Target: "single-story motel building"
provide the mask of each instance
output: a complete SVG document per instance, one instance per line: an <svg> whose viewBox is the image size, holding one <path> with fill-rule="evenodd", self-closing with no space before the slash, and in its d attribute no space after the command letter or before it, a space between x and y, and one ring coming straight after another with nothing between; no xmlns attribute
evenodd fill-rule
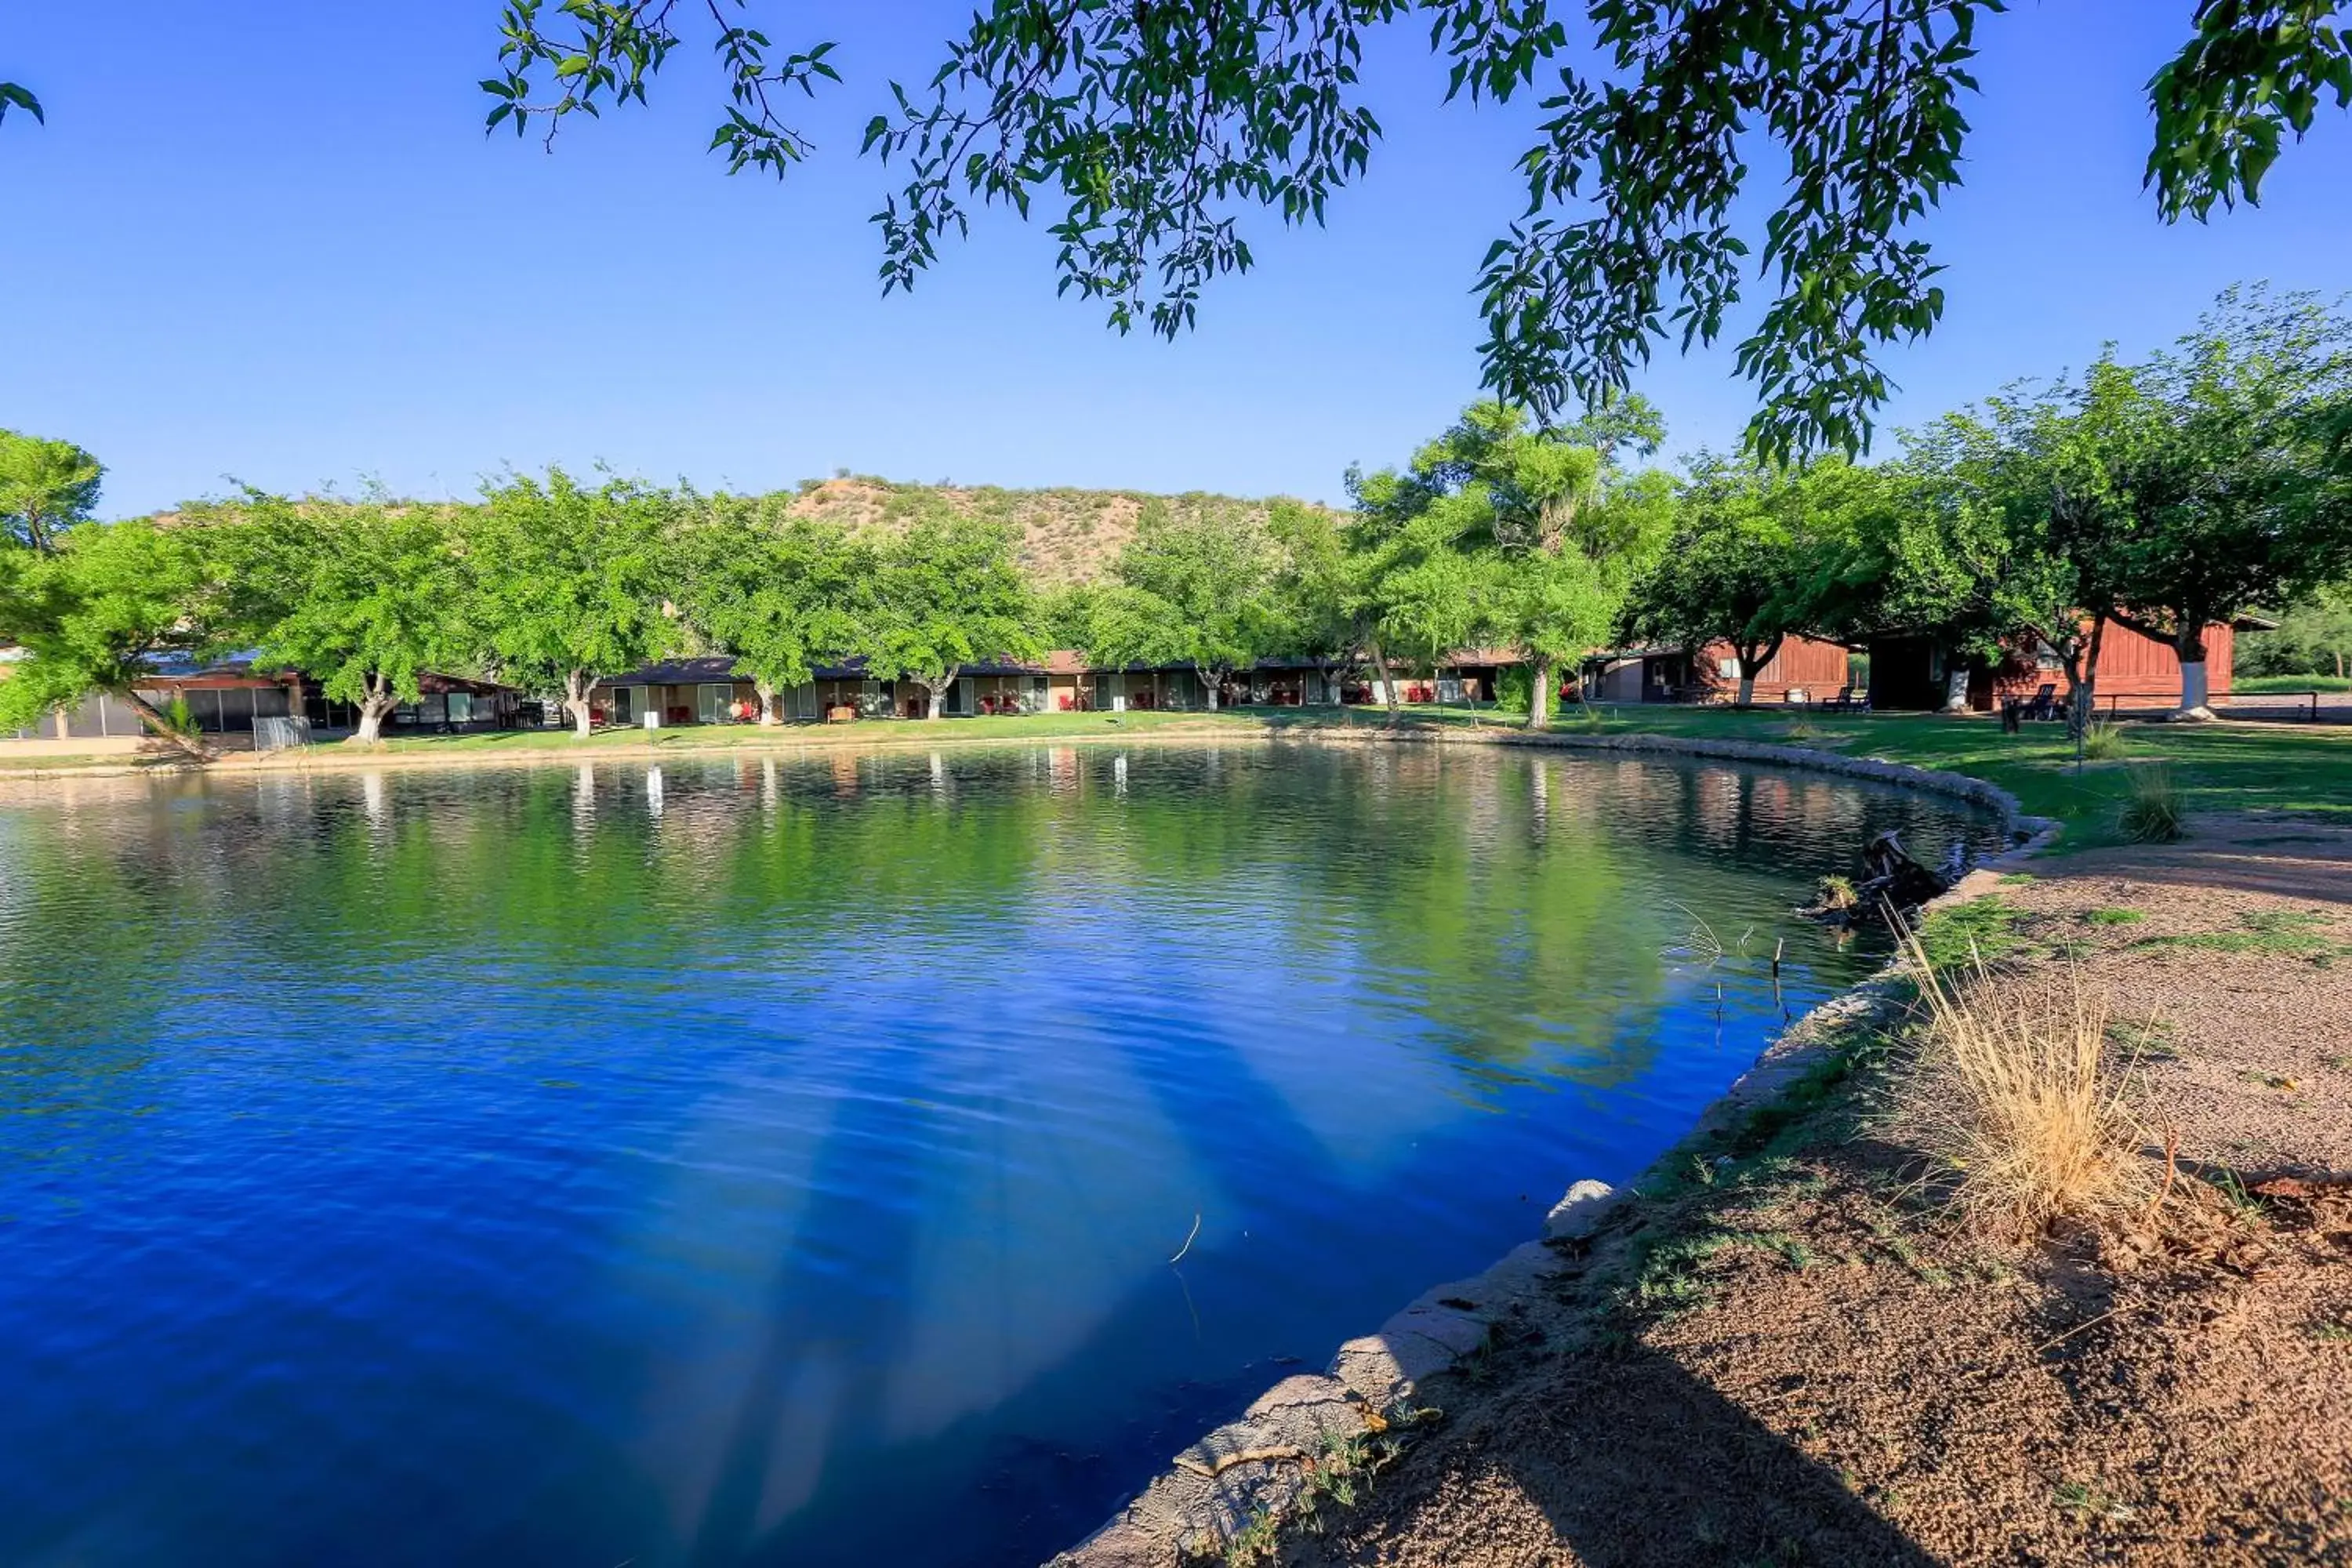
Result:
<svg viewBox="0 0 2352 1568"><path fill-rule="evenodd" d="M1932 636L1897 634L1868 638L1856 647L1805 637L1790 637L1759 673L1753 690L1756 703L1780 705L1866 704L1876 711L1937 711L1948 707L1955 674L1965 679L1965 710L1993 712L2011 701L2031 701L2047 686L2063 700L2067 683L2060 658L2045 646L2014 645L1997 665L1956 658L1948 646ZM1729 644L1717 641L1697 651L1661 646L1598 654L1585 663L1584 677L1592 701L1612 703L1661 702L1720 703L1735 700L1739 684L1737 654ZM2102 637L2094 689L2101 707L2145 711L2173 707L2181 693L2181 664L2171 645L2109 621ZM2218 700L2231 692L2235 631L2269 624L2250 617L2205 629L2209 695ZM1854 655L1866 658L1866 673L1856 679Z"/></svg>
<svg viewBox="0 0 2352 1568"><path fill-rule="evenodd" d="M1899 635L1872 638L1858 648L1800 636L1788 638L1757 679L1755 701L1776 706L1866 701L1875 710L1934 710L1946 707L1956 669L1966 673L1966 707L1985 712L2051 687L2063 698L2064 673L2048 649L2014 648L1999 666L1958 665L1934 637ZM1072 650L1056 650L1036 664L991 660L965 666L946 695L944 712L961 717L1045 712L1205 710L1202 678L1190 666L1097 667ZM357 722L350 705L327 700L316 681L291 671L259 670L247 658L205 664L160 658L138 694L163 710L184 701L195 728L229 745L249 744L269 719L304 719L311 731L345 732ZM757 721L760 696L729 655L664 660L598 681L590 697L598 724L618 727L673 726ZM1727 643L1696 650L1661 647L1604 651L1563 675L1560 696L1609 703L1728 703L1738 695L1738 660ZM563 724L559 704L493 681L427 674L419 701L395 710L386 733L443 733ZM810 681L778 693L778 715L790 722L924 716L929 699L920 683L875 679L855 659L816 668ZM1226 679L1219 706L1381 703L1387 698L1381 678L1347 660L1267 659ZM2169 645L2110 622L2102 639L2096 686L2101 705L2144 711L2169 707L2180 694L2180 664ZM15 754L79 754L139 749L146 735L137 714L120 699L99 694L28 729L0 734L0 744ZM1523 662L1511 649L1469 649L1433 671L1397 675L1397 700L1410 704L1493 701L1504 671ZM2210 695L2231 692L2234 630L2265 625L2252 618L2206 630ZM1853 654L1868 656L1866 683L1853 679ZM0 647L0 679L16 652Z"/></svg>
<svg viewBox="0 0 2352 1568"><path fill-rule="evenodd" d="M316 681L291 671L261 671L246 657L201 665L183 658L160 658L152 662L152 678L133 687L141 700L167 713L183 702L194 729L232 747L249 743L269 720L303 719L313 731L347 731L357 726L357 711L349 704L328 700ZM396 708L385 722L386 734L448 732L514 728L535 716L524 692L497 683L428 673L420 678L420 700ZM135 751L150 737L137 712L119 697L100 692L47 716L38 726L0 733L0 742L14 754L94 754ZM16 649L0 648L0 679L16 656Z"/></svg>
<svg viewBox="0 0 2352 1568"><path fill-rule="evenodd" d="M1203 710L1207 707L1205 683L1192 666L1094 667L1076 653L1057 649L1038 664L990 660L965 665L945 695L942 711L956 718L1049 712ZM731 655L663 660L598 682L590 696L599 723L619 727L755 722L761 716L757 685L736 671ZM867 673L863 659L814 668L811 680L776 693L777 712L786 721L843 721L860 718L923 718L928 711L929 689L918 681L881 679ZM1266 660L1227 679L1219 702L1295 705L1339 701L1339 666L1303 660Z"/></svg>

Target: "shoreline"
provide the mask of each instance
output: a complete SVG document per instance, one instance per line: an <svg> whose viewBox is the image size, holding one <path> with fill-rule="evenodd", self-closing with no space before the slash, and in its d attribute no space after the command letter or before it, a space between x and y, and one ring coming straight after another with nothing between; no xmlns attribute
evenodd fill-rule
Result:
<svg viewBox="0 0 2352 1568"><path fill-rule="evenodd" d="M1283 732L1283 727L1244 717L1233 721L1190 714L1185 719L1139 727L1015 734L886 734L809 726L777 727L775 740L752 736L717 742L484 745L432 750L362 750L341 742L268 753L235 752L201 764L164 753L140 760L81 762L61 766L0 766L0 784L16 780L50 782L82 778L259 776L409 769L571 766L605 762L651 763L856 751L938 750L991 747L1220 740L1256 742Z"/></svg>
<svg viewBox="0 0 2352 1568"><path fill-rule="evenodd" d="M1484 1356L1504 1325L1525 1315L1560 1268L1560 1247L1583 1248L1625 1204L1688 1152L1769 1108L1832 1060L1851 1031L1885 1015L1903 964L1900 956L1796 1018L1623 1189L1588 1178L1573 1179L1547 1216L1542 1236L1524 1242L1477 1275L1432 1286L1370 1333L1343 1342L1322 1373L1293 1373L1264 1392L1234 1420L1214 1428L1178 1455L1089 1536L1048 1560L1043 1568L1176 1568L1206 1556L1262 1546L1311 1492L1318 1458L1415 1420L1422 1384ZM1976 863L1962 880L1925 907L1930 910L1972 901L2060 839L2061 824L2025 813L2011 792L1967 775L1799 747L1681 737L1383 731L1318 732L1317 742L1509 745L1694 758L1811 771L1921 790L1992 807L2012 837L2010 847Z"/></svg>

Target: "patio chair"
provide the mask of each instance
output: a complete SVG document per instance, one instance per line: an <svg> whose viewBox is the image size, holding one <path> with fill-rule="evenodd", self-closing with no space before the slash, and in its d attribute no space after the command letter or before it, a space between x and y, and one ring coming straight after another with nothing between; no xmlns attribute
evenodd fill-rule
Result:
<svg viewBox="0 0 2352 1568"><path fill-rule="evenodd" d="M2048 721L2056 718L2055 683L2044 683L2039 687L2035 694L2025 705L2023 718L2035 721Z"/></svg>

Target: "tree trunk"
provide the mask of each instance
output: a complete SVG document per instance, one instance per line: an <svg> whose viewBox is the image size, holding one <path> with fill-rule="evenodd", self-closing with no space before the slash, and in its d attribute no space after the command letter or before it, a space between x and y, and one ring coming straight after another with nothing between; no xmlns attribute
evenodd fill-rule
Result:
<svg viewBox="0 0 2352 1568"><path fill-rule="evenodd" d="M759 704L759 723L763 727L776 725L780 721L777 706L778 693L775 688L763 681L755 681L755 692Z"/></svg>
<svg viewBox="0 0 2352 1568"><path fill-rule="evenodd" d="M2204 622L2202 616L2184 616L2174 640L2182 675L2181 693L2177 717L2187 719L2212 719L2214 715L2209 705L2209 673L2206 660L2207 653L2202 633Z"/></svg>
<svg viewBox="0 0 2352 1568"><path fill-rule="evenodd" d="M1399 723L1399 706L1393 672L1381 647L1376 642L1370 646L1375 666L1380 673L1381 689L1387 710L1386 727L1392 729Z"/></svg>
<svg viewBox="0 0 2352 1568"><path fill-rule="evenodd" d="M2097 672L2106 619L2104 616L2095 617L2086 645L2077 639L2071 654L2065 656L2065 667L2069 680L2068 725L2071 738L2080 745L2095 716Z"/></svg>
<svg viewBox="0 0 2352 1568"><path fill-rule="evenodd" d="M125 701L157 737L170 742L188 759L198 762L210 762L214 755L204 743L200 732L191 735L175 729L168 717L131 689L126 687L111 693Z"/></svg>
<svg viewBox="0 0 2352 1568"><path fill-rule="evenodd" d="M1550 728L1554 690L1556 683L1554 660L1548 655L1538 655L1533 661L1529 715L1527 727L1531 731L1543 731Z"/></svg>
<svg viewBox="0 0 2352 1568"><path fill-rule="evenodd" d="M593 729L593 708L588 698L594 680L589 673L582 670L572 670L566 673L563 709L572 716L575 739L585 740L591 735Z"/></svg>
<svg viewBox="0 0 2352 1568"><path fill-rule="evenodd" d="M1196 666L1196 674L1200 679L1205 694L1206 710L1211 712L1218 711L1220 702L1219 676L1215 670Z"/></svg>
<svg viewBox="0 0 2352 1568"><path fill-rule="evenodd" d="M381 742L383 721L396 705L396 699L372 695L359 704L357 729L352 738L355 744L373 747Z"/></svg>
<svg viewBox="0 0 2352 1568"><path fill-rule="evenodd" d="M1739 684L1737 706L1743 709L1753 706L1755 686L1762 672L1777 657L1785 640L1785 636L1780 636L1761 646L1735 647L1739 674Z"/></svg>
<svg viewBox="0 0 2352 1568"><path fill-rule="evenodd" d="M946 693L952 685L953 678L950 677L945 680L937 682L927 680L922 681L927 696L926 721L938 721L943 717Z"/></svg>

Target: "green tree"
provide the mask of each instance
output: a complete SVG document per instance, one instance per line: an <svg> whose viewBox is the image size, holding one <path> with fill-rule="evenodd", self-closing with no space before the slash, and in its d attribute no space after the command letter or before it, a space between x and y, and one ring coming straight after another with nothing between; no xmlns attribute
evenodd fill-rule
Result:
<svg viewBox="0 0 2352 1568"><path fill-rule="evenodd" d="M2142 367L2095 366L2092 396L2110 396L2126 410L2108 456L2108 481L2126 515L2105 543L2103 559L2115 584L2116 621L2172 646L2182 668L2181 714L2207 717L2206 629L2352 573L2352 324L2311 295L2229 290L2194 330Z"/></svg>
<svg viewBox="0 0 2352 1568"><path fill-rule="evenodd" d="M2352 581L2313 587L2281 611L2275 629L2253 633L2239 640L2236 669L2247 675L2331 674L2343 679L2352 659Z"/></svg>
<svg viewBox="0 0 2352 1568"><path fill-rule="evenodd" d="M980 660L1042 658L1045 649L1035 628L1034 608L1006 530L989 522L956 516L925 517L878 548L870 593L862 599L857 647L878 679L912 680L927 690L927 717L940 718L946 697L965 665Z"/></svg>
<svg viewBox="0 0 2352 1568"><path fill-rule="evenodd" d="M1523 412L1492 401L1473 405L1449 432L1415 458L1414 469L1423 488L1483 499L1486 513L1471 525L1465 542L1499 554L1493 590L1494 632L1518 650L1533 668L1529 728L1548 730L1559 666L1573 665L1607 638L1622 610L1625 591L1664 542L1660 525L1667 516L1655 486L1631 485L1613 462L1622 449L1647 456L1664 437L1663 423L1646 399L1628 395L1561 430L1535 429Z"/></svg>
<svg viewBox="0 0 2352 1568"><path fill-rule="evenodd" d="M0 550L0 641L16 644L22 653L0 681L0 731L32 726L51 711L74 705L100 691L130 706L152 731L195 758L207 756L199 736L184 732L141 694L138 686L152 680L157 657L204 652L217 642L217 595L196 527L161 528L144 520L72 529L47 550Z"/></svg>
<svg viewBox="0 0 2352 1568"><path fill-rule="evenodd" d="M592 729L591 692L598 677L633 669L676 648L681 629L665 609L676 576L677 497L613 477L591 489L558 468L550 468L544 480L519 474L486 491L486 503L473 513L464 544L478 594L476 612L480 641L503 679L560 692L580 738Z"/></svg>
<svg viewBox="0 0 2352 1568"><path fill-rule="evenodd" d="M880 212L885 289L911 287L978 206L1059 204L1052 226L1063 289L1106 304L1113 326L1173 335L1192 325L1206 285L1253 263L1241 219L1255 207L1292 225L1321 222L1329 199L1364 172L1382 130L1366 104L1358 66L1370 37L1385 25L1420 28L1448 70L1448 101L1541 96L1545 117L1518 160L1527 205L1487 251L1480 279L1485 383L1506 401L1547 414L1604 401L1666 337L1711 343L1735 314L1752 322L1737 361L1763 394L1749 444L1774 458L1818 445L1858 450L1887 387L1875 351L1932 330L1945 305L1937 265L1912 226L1959 181L1979 26L2004 0L1794 0L1743 7L1682 0L1236 0L1216 5L1102 4L1100 0L991 0L866 129L865 148L905 173ZM2146 176L2167 220L2252 198L2285 138L2305 133L2323 100L2352 100L2352 47L2331 23L2341 0L2198 0L2189 39L2148 85L2155 128ZM677 0L501 0L498 71L485 81L488 126L552 136L570 117L639 101L688 31ZM787 173L811 150L778 105L837 78L825 43L785 54L773 47L751 0L711 0L702 39L719 55L727 93L710 142L730 169ZM1790 173L1771 201L1743 200L1758 166ZM1760 310L1741 310L1751 268L1770 292Z"/></svg>
<svg viewBox="0 0 2352 1568"><path fill-rule="evenodd" d="M1826 602L1840 583L1834 567L1843 557L1851 509L1868 472L1828 458L1803 470L1778 468L1701 454L1679 499L1680 517L1671 540L1629 595L1623 628L1635 638L1685 647L1695 657L1714 642L1728 644L1736 657L1740 706L1752 704L1755 681L1790 637L1820 629L1836 613Z"/></svg>
<svg viewBox="0 0 2352 1568"><path fill-rule="evenodd" d="M2091 670L2084 659L2084 571L2060 546L2061 494L2056 458L2066 426L2063 413L2047 395L2018 388L1905 435L1905 457L1877 471L1878 504L1855 508L1849 535L1825 563L1826 587L1821 602L1822 630L1849 644L1886 634L1927 634L1944 645L1951 673L1947 706L1964 705L1969 668L2000 662L2021 636L2031 636L2060 653L2078 707L2088 691Z"/></svg>
<svg viewBox="0 0 2352 1568"><path fill-rule="evenodd" d="M1496 622L1505 576L1498 552L1484 542L1493 521L1490 503L1482 489L1452 489L1437 465L1419 458L1410 468L1366 474L1351 469L1347 479L1356 508L1346 535L1349 552L1344 612L1360 628L1382 688L1391 728L1399 719L1394 656L1400 653L1437 667L1450 655L1484 640Z"/></svg>
<svg viewBox="0 0 2352 1568"><path fill-rule="evenodd" d="M293 669L318 681L325 696L358 710L354 743L377 744L385 718L401 703L419 700L423 675L465 668L471 663L470 584L451 509L396 502L378 496L354 503L315 499L298 501L250 490L212 531L226 588L224 616L237 637L250 641L262 666Z"/></svg>
<svg viewBox="0 0 2352 1568"><path fill-rule="evenodd" d="M70 443L0 429L0 542L44 551L53 548L63 531L87 520L97 505L103 476L103 468L89 453ZM5 106L5 84L0 84L0 106Z"/></svg>
<svg viewBox="0 0 2352 1568"><path fill-rule="evenodd" d="M782 501L721 496L702 506L687 535L684 615L689 625L716 647L736 657L736 670L751 679L760 700L761 725L778 722L777 694L811 679L815 663L845 656L856 644L861 624L859 607L872 575L871 551L831 522L788 515Z"/></svg>
<svg viewBox="0 0 2352 1568"><path fill-rule="evenodd" d="M1351 611L1354 559L1349 551L1344 515L1328 508L1279 500L1268 508L1266 529L1278 552L1279 561L1272 589L1277 654L1316 660L1328 681L1336 668L1352 666L1364 644L1363 629ZM1334 684L1332 701L1340 700Z"/></svg>
<svg viewBox="0 0 2352 1568"><path fill-rule="evenodd" d="M1280 642L1279 607L1275 598L1278 554L1265 526L1249 517L1175 517L1159 503L1147 503L1137 530L1116 563L1117 588L1100 595L1093 609L1090 649L1097 658L1115 665L1189 665L1199 675L1210 710L1218 707L1221 685L1234 670L1251 667Z"/></svg>

